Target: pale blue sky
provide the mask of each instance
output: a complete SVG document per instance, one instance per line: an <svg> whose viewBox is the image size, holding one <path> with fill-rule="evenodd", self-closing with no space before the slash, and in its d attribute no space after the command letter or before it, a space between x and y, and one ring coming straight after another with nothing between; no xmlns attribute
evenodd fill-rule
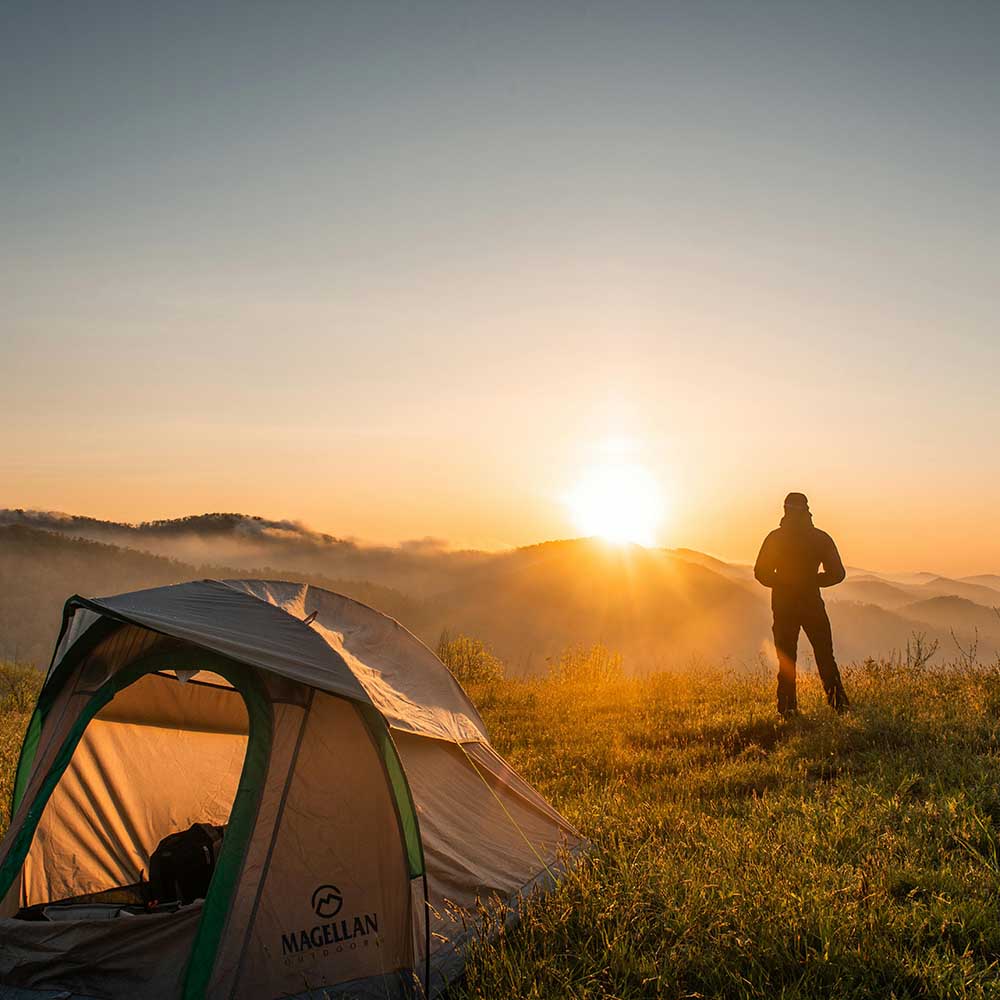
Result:
<svg viewBox="0 0 1000 1000"><path fill-rule="evenodd" d="M561 498L609 434L628 436L671 500L661 540L748 558L787 488L806 489L856 563L974 572L1000 569L997 372L1000 243L1000 5L989 3L115 4L6 4L0 17L0 118L4 150L0 192L4 429L0 444L0 503L135 519L226 508L296 518L331 532L386 541L432 533L465 544L497 546L574 533Z"/></svg>

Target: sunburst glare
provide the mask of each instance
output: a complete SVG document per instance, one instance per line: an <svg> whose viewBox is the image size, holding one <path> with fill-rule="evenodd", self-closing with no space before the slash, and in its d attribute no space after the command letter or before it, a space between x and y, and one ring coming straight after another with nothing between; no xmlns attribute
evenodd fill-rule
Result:
<svg viewBox="0 0 1000 1000"><path fill-rule="evenodd" d="M597 536L616 544L634 543L646 546L656 545L657 533L663 519L663 497L659 484L647 468L634 462L622 459L607 459L588 469L567 497L567 502L578 530L589 536Z"/></svg>

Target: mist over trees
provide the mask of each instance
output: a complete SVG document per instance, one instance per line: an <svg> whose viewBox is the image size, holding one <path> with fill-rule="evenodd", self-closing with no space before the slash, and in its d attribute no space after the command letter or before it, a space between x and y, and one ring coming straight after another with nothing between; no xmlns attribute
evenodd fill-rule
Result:
<svg viewBox="0 0 1000 1000"><path fill-rule="evenodd" d="M0 657L46 666L59 628L63 603L70 595L101 596L202 578L261 577L307 582L351 596L396 618L432 648L438 648L443 633L480 640L510 675L548 676L570 649L604 648L621 657L626 675L721 664L737 671L771 669L769 595L754 583L749 567L726 563L699 552L609 545L595 540L554 541L498 553L449 551L440 541L426 539L392 547L367 546L310 530L293 521L275 521L238 514L214 514L128 525L61 514L0 510ZM854 569L845 584L826 593L840 661L861 661L870 656L901 657L915 633L938 645L940 660L954 659L974 646L978 658L991 661L1000 650L1000 618L992 609L1000 603L1000 578L988 576L954 582L931 574L889 578ZM799 660L808 668L811 654L803 641Z"/></svg>
<svg viewBox="0 0 1000 1000"><path fill-rule="evenodd" d="M391 588L368 581L333 579L319 574L291 573L264 566L252 573L240 567L211 564L196 565L136 550L16 525L0 526L0 658L32 663L40 667L47 667L61 623L63 603L74 594L94 597L206 578L217 579L256 576L284 579L293 578L342 593L400 619L420 620L419 604Z"/></svg>

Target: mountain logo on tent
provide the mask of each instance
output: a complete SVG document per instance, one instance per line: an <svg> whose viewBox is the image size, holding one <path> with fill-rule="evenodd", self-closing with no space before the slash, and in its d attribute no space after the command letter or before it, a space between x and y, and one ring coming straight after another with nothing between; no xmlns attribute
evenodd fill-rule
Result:
<svg viewBox="0 0 1000 1000"><path fill-rule="evenodd" d="M343 903L342 895L338 887L328 884L317 887L312 896L312 907L317 916L323 919L334 918L339 912Z"/></svg>
<svg viewBox="0 0 1000 1000"><path fill-rule="evenodd" d="M368 935L372 936L375 947L380 947L381 942L378 936L378 915L374 913L350 916L336 921L332 920L342 909L343 897L338 887L331 884L322 884L315 889L311 898L311 906L317 917L325 922L312 927L281 933L281 954L289 961L289 957L317 951L323 956L328 956L333 948L338 954L347 948L354 949L360 944L365 947L369 946Z"/></svg>

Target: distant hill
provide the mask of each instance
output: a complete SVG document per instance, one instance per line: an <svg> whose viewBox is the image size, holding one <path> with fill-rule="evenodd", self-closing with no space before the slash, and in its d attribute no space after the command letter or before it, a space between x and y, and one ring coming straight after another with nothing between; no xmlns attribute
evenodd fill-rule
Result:
<svg viewBox="0 0 1000 1000"><path fill-rule="evenodd" d="M195 575L195 569L164 558L100 543L65 538L56 534L13 525L0 528L0 656L47 665L60 624L62 606L67 597L75 593L93 596L177 582Z"/></svg>
<svg viewBox="0 0 1000 1000"><path fill-rule="evenodd" d="M715 557L693 550L685 548L664 550L669 554L685 561L695 563L737 582L756 588L757 585L753 575L753 567L749 565L727 563Z"/></svg>
<svg viewBox="0 0 1000 1000"><path fill-rule="evenodd" d="M645 671L667 664L681 665L699 657L753 663L767 634L769 618L764 590L757 594L721 575L663 550L609 546L593 539L543 543L503 554L464 578L461 587L434 599L435 613L451 626L487 639L501 656L528 673L541 669L547 657L557 656L568 644L602 642L625 655L626 661Z"/></svg>
<svg viewBox="0 0 1000 1000"><path fill-rule="evenodd" d="M16 658L46 667L59 631L63 604L70 595L102 596L196 579L256 576L307 581L343 593L378 608L398 619L421 623L424 612L421 604L394 590L366 581L339 580L266 567L250 572L240 568L214 565L197 566L113 545L78 539L16 525L0 526L0 658Z"/></svg>
<svg viewBox="0 0 1000 1000"><path fill-rule="evenodd" d="M976 576L962 577L960 582L986 587L997 591L999 597L1000 595L1000 575L996 574L981 574Z"/></svg>
<svg viewBox="0 0 1000 1000"><path fill-rule="evenodd" d="M920 589L924 595L961 597L987 607L1000 604L1000 595L990 587L941 577L936 577L922 584Z"/></svg>
<svg viewBox="0 0 1000 1000"><path fill-rule="evenodd" d="M842 662L858 662L870 657L890 658L901 655L916 632L929 641L938 643L937 662L948 662L958 658L959 652L952 635L950 625L936 625L873 605L844 602L828 604L838 659ZM983 634L980 639L978 652L984 659L992 659L1000 649L1000 641ZM964 648L969 649L975 639L972 629L956 626L955 633ZM803 640L800 644L800 654L808 649Z"/></svg>
<svg viewBox="0 0 1000 1000"><path fill-rule="evenodd" d="M44 665L48 660L65 598L74 592L97 596L205 577L259 576L306 581L345 593L394 616L432 647L444 629L483 638L517 673L537 673L569 646L602 643L624 654L629 669L638 672L693 663L726 661L737 667L772 658L768 592L754 582L750 566L731 564L692 549L621 548L591 539L553 541L503 552L453 552L432 539L391 546L369 546L310 530L295 522L221 513L131 525L54 513L0 510L0 656L17 656ZM956 655L951 629L966 646L978 628L981 654L988 658L1000 641L990 607L1000 595L982 582L906 573L889 579L855 567L844 584L824 592L834 625L837 656L845 662L902 650L915 630L939 641L944 659ZM803 662L808 661L808 644L802 639Z"/></svg>
<svg viewBox="0 0 1000 1000"><path fill-rule="evenodd" d="M826 592L827 602L856 602L876 605L888 609L898 608L913 601L912 591L873 577L849 577L844 583Z"/></svg>
<svg viewBox="0 0 1000 1000"><path fill-rule="evenodd" d="M1000 593L988 586L968 579L959 580L926 573L893 576L889 579L870 572L857 571L848 577L844 584L828 592L828 597L835 600L858 600L878 604L884 607L896 607L933 597L961 597L988 608L1000 604ZM904 582L902 576L909 576L912 582Z"/></svg>
<svg viewBox="0 0 1000 1000"><path fill-rule="evenodd" d="M769 631L766 598L714 572L660 550L621 549L591 540L553 542L497 554L453 567L452 586L443 593L412 595L368 581L338 579L291 569L245 568L214 564L196 565L118 546L76 538L15 524L0 528L0 654L46 664L58 629L62 604L74 592L96 596L199 578L258 575L307 580L360 599L399 619L432 646L444 628L483 637L515 670L528 673L544 669L546 657L557 656L570 645L602 642L624 654L635 668L684 663L698 657L752 663Z"/></svg>
<svg viewBox="0 0 1000 1000"><path fill-rule="evenodd" d="M0 525L17 525L115 545L195 565L216 564L247 571L263 566L279 566L298 575L319 573L330 578L364 580L418 594L432 593L452 587L455 574L490 558L488 553L448 550L441 541L430 539L415 540L396 546L369 546L309 529L295 521L269 519L238 513L210 513L174 519L146 521L134 525L60 513L0 508Z"/></svg>
<svg viewBox="0 0 1000 1000"><path fill-rule="evenodd" d="M987 608L967 599L954 596L940 596L909 604L900 609L900 614L912 619L930 624L943 629L954 629L971 634L976 628L984 635L1000 636L1000 616L991 608Z"/></svg>
<svg viewBox="0 0 1000 1000"><path fill-rule="evenodd" d="M877 574L880 578L884 578L894 582L905 584L919 585L935 579L940 578L940 574L926 571L912 572L882 573Z"/></svg>

